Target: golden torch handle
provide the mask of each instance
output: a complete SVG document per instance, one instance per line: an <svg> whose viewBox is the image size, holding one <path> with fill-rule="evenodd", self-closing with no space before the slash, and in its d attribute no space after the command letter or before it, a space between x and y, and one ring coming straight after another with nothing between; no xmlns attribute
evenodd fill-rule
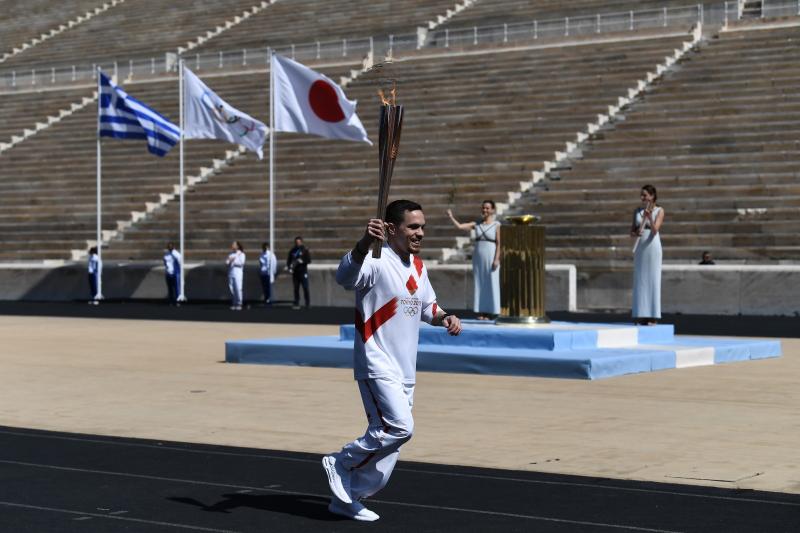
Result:
<svg viewBox="0 0 800 533"><path fill-rule="evenodd" d="M378 197L377 218L384 219L385 215L395 160L398 154L403 115L403 106L385 104L381 106L379 118L379 190ZM372 257L377 259L381 257L382 244L377 242L372 251Z"/></svg>

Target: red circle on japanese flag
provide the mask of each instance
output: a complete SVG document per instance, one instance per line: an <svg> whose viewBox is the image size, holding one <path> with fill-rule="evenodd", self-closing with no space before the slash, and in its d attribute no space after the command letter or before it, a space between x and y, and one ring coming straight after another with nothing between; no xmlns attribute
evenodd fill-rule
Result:
<svg viewBox="0 0 800 533"><path fill-rule="evenodd" d="M326 81L321 79L314 82L311 86L309 92L309 104L314 113L322 120L328 122L339 122L345 119L345 115L339 103L338 95L334 87Z"/></svg>

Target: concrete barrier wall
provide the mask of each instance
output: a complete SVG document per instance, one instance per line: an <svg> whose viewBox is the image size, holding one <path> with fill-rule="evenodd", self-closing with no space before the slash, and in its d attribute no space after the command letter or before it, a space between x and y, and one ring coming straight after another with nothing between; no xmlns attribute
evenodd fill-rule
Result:
<svg viewBox="0 0 800 533"><path fill-rule="evenodd" d="M664 265L662 279L662 312L672 313L732 315L800 315L800 266L696 265ZM546 304L549 311L615 309L630 309L633 272L629 269L605 270L584 269L576 271L573 265L548 265ZM88 285L85 264L73 264L54 267L38 264L0 264L0 300L64 301L88 299ZM158 299L166 296L163 267L155 264L130 263L105 266L103 295L111 299ZM473 296L472 274L470 265L431 265L428 271L442 307L454 309L471 309ZM190 300L229 300L226 272L222 265L190 264L187 269L186 281L187 295ZM312 305L351 307L354 297L334 283L335 265L312 264L310 270ZM260 300L261 290L255 265L245 270L245 297L249 300ZM274 287L276 300L289 301L293 299L291 275L280 273Z"/></svg>
<svg viewBox="0 0 800 533"><path fill-rule="evenodd" d="M84 264L72 264L56 267L49 267L38 264L24 265L0 265L0 300L69 301L89 298L87 274ZM103 275L103 294L108 299L157 299L167 297L163 266L145 263L105 264ZM430 265L429 274L440 304L445 308L458 309L471 309L473 301L473 283L471 265ZM188 300L228 300L227 272L223 265L187 264L185 280L186 293ZM335 283L336 264L312 264L309 269L312 305L352 307L354 297ZM547 288L546 301L549 310L575 310L575 269L567 265L553 265L548 268L546 279ZM244 294L246 300L259 300L262 293L256 265L250 265L244 271ZM288 302L294 298L291 274L280 272L273 287L274 299Z"/></svg>
<svg viewBox="0 0 800 533"><path fill-rule="evenodd" d="M800 265L689 265L665 264L662 270L662 313L726 315L800 315ZM632 285L633 275L631 269L605 270L582 269L578 271L578 306L582 309L629 309L632 301Z"/></svg>

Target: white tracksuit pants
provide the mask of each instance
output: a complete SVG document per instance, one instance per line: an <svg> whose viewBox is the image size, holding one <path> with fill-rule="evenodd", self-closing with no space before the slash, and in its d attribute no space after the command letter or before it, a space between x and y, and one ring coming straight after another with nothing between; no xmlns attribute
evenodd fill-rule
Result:
<svg viewBox="0 0 800 533"><path fill-rule="evenodd" d="M375 379L358 380L358 384L368 421L368 428L363 436L344 446L336 456L337 461L351 472L351 494L354 500L371 496L383 488L387 483L399 456L400 447L412 437L414 425L412 413L414 385L404 385L399 381L387 378L373 378Z"/></svg>
<svg viewBox="0 0 800 533"><path fill-rule="evenodd" d="M228 282L229 288L232 298L232 305L241 307L243 299L243 269L235 267L230 269L228 276Z"/></svg>

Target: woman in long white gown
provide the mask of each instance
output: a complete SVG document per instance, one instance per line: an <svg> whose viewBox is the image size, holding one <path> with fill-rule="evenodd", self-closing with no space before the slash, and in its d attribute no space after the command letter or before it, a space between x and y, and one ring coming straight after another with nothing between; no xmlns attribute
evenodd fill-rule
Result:
<svg viewBox="0 0 800 533"><path fill-rule="evenodd" d="M238 241L233 241L231 248L231 252L227 258L226 263L228 270L228 284L232 299L231 310L242 311L243 301L243 272L246 260L246 256L242 244Z"/></svg>
<svg viewBox="0 0 800 533"><path fill-rule="evenodd" d="M494 201L486 200L482 203L481 212L481 220L464 223L460 223L455 219L451 210L447 210L448 216L457 228L473 232L474 243L473 260L474 295L474 310L480 320L489 320L500 313L499 265L500 261L500 223L495 220L496 207Z"/></svg>
<svg viewBox="0 0 800 533"><path fill-rule="evenodd" d="M663 223L665 214L663 208L657 205L657 189L651 185L645 185L641 190L640 197L642 205L634 211L630 235L635 238L634 251L634 272L632 316L638 324L655 325L661 317L661 284L662 248L659 233Z"/></svg>

